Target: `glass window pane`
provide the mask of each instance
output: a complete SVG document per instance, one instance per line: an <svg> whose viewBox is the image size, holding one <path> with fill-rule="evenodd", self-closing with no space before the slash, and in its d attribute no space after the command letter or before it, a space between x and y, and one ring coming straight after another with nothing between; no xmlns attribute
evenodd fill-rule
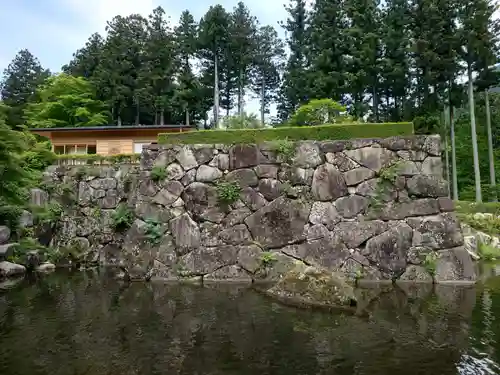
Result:
<svg viewBox="0 0 500 375"><path fill-rule="evenodd" d="M64 154L65 152L65 146L63 145L58 145L54 146L54 153L57 154Z"/></svg>
<svg viewBox="0 0 500 375"><path fill-rule="evenodd" d="M87 148L87 153L90 154L96 154L96 145L88 145Z"/></svg>

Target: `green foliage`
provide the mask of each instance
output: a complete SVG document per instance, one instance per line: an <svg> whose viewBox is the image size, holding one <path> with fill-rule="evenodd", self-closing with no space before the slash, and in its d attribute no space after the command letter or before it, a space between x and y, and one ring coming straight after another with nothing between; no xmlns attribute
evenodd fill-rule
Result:
<svg viewBox="0 0 500 375"><path fill-rule="evenodd" d="M220 203L225 205L229 205L235 202L240 196L241 188L237 182L219 182L216 186L217 196Z"/></svg>
<svg viewBox="0 0 500 375"><path fill-rule="evenodd" d="M491 245L482 243L480 242L478 245L478 251L481 258L487 261L492 261L499 260L500 258L500 249Z"/></svg>
<svg viewBox="0 0 500 375"><path fill-rule="evenodd" d="M274 253L265 251L261 253L259 258L262 265L265 268L271 267L277 260L276 256Z"/></svg>
<svg viewBox="0 0 500 375"><path fill-rule="evenodd" d="M221 126L224 129L259 129L263 127L260 121L258 120L256 115L243 112L242 115L228 116L224 117Z"/></svg>
<svg viewBox="0 0 500 375"><path fill-rule="evenodd" d="M438 255L434 252L429 252L431 253L426 254L424 259L423 262L423 266L430 275L433 276L436 274L437 266Z"/></svg>
<svg viewBox="0 0 500 375"><path fill-rule="evenodd" d="M13 254L7 259L11 262L19 264L26 264L28 252L33 251L37 251L39 255L43 256L47 256L49 252L48 248L42 245L35 239L31 237L26 237L20 239L17 244L13 246Z"/></svg>
<svg viewBox="0 0 500 375"><path fill-rule="evenodd" d="M272 145L273 149L284 161L288 161L291 160L294 155L296 150L295 143L290 141L287 139L282 139L284 140L279 140L273 141Z"/></svg>
<svg viewBox="0 0 500 375"><path fill-rule="evenodd" d="M145 236L147 240L148 243L152 245L156 245L160 243L163 233L161 230L161 224L156 220L149 218L147 219L146 220L146 227Z"/></svg>
<svg viewBox="0 0 500 375"><path fill-rule="evenodd" d="M111 216L112 224L113 228L117 231L123 231L127 229L132 225L134 218L133 214L128 207L124 204L120 204L113 212Z"/></svg>
<svg viewBox="0 0 500 375"><path fill-rule="evenodd" d="M178 133L164 133L159 135L159 143L166 144L200 144L204 143L213 144L261 143L262 142L288 139L289 141L312 140L344 140L356 138L369 138L411 135L413 134L413 127L412 123L393 123L371 124L366 123L364 124L350 124L328 125L305 127L286 127L259 129L223 130L212 130Z"/></svg>
<svg viewBox="0 0 500 375"><path fill-rule="evenodd" d="M25 112L27 123L30 127L40 128L63 127L73 127L94 126L106 124L108 120L108 115L103 102L95 99L94 89L90 83L81 77L75 77L62 73L48 78L44 85L38 91L38 100L29 104Z"/></svg>
<svg viewBox="0 0 500 375"><path fill-rule="evenodd" d="M392 183L394 183L397 176L398 176L402 166L400 162L397 162L388 167L383 168L378 172L378 176L379 176L381 180Z"/></svg>
<svg viewBox="0 0 500 375"><path fill-rule="evenodd" d="M482 216L474 214L458 214L460 221L469 225L473 228L479 231L486 233L490 235L499 236L500 234L500 218L494 215Z"/></svg>
<svg viewBox="0 0 500 375"><path fill-rule="evenodd" d="M292 126L313 126L338 123L343 123L348 121L352 121L346 114L347 108L330 99L319 99L317 100L313 100L306 104L300 106L292 116L287 125Z"/></svg>
<svg viewBox="0 0 500 375"><path fill-rule="evenodd" d="M480 203L464 201L455 202L456 212L463 214L486 213L490 213L496 216L500 216L500 202L488 202Z"/></svg>
<svg viewBox="0 0 500 375"><path fill-rule="evenodd" d="M52 225L56 224L61 217L63 210L62 206L57 202L51 202L44 206L32 206L30 209L33 215L35 224L46 225Z"/></svg>
<svg viewBox="0 0 500 375"><path fill-rule="evenodd" d="M94 165L117 164L134 164L140 161L141 154L122 154L108 155L86 154L81 154L73 155L67 154L57 155L56 158L61 164L71 164L71 161L80 161L85 162L86 165Z"/></svg>
<svg viewBox="0 0 500 375"><path fill-rule="evenodd" d="M161 166L154 166L151 171L151 179L156 182L164 180L168 175L168 173L165 167Z"/></svg>

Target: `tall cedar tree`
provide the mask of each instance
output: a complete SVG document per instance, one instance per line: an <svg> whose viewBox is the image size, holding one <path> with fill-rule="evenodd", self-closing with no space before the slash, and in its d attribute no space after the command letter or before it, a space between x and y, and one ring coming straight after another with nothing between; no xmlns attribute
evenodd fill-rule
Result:
<svg viewBox="0 0 500 375"><path fill-rule="evenodd" d="M307 102L308 98L307 92L308 80L306 75L307 69L306 59L308 46L310 49L307 33L307 21L306 0L290 0L290 3L285 8L288 13L288 18L282 25L286 32L286 41L290 50L290 54L287 62L280 94L280 102L278 106L278 116L283 121L287 120L300 104Z"/></svg>
<svg viewBox="0 0 500 375"><path fill-rule="evenodd" d="M175 43L173 33L169 24L169 20L165 16L165 12L162 7L157 7L149 17L149 21L147 27L147 36L145 40L137 83L137 89L136 102L138 114L142 108L150 107L148 109L154 113L154 123L162 125L165 123L165 112L169 114L167 120L172 123L172 110L173 106L172 99L175 90L173 77L178 69L178 65L176 59Z"/></svg>
<svg viewBox="0 0 500 375"><path fill-rule="evenodd" d="M183 110L185 124L189 125L193 119L195 121L205 120L207 110L211 107L210 103L213 93L210 92L210 88L202 85L200 81L195 75L192 68L191 63L194 58L197 51L196 47L197 35L197 25L192 14L187 10L182 13L179 21L179 25L175 28L175 36L177 52L177 58L179 63L180 69L178 77L178 85L174 99L177 106Z"/></svg>
<svg viewBox="0 0 500 375"><path fill-rule="evenodd" d="M348 92L351 94L352 106L351 114L357 119L363 117L366 113L368 109L365 99L366 95L371 95L372 107L372 111L375 122L379 121L379 81L380 43L380 17L377 0L345 0L344 4L347 20L347 28L345 31L349 57L347 63L346 71L348 72Z"/></svg>
<svg viewBox="0 0 500 375"><path fill-rule="evenodd" d="M409 57L410 43L410 8L407 0L387 0L382 11L381 31L381 35L383 46L383 53L381 62L382 76L382 92L383 98L380 102L383 112L383 118L387 121L393 121L410 120L408 113L409 102L408 95L410 88L410 61Z"/></svg>
<svg viewBox="0 0 500 375"><path fill-rule="evenodd" d="M76 51L73 55L73 59L67 64L62 67L63 72L76 76L80 76L89 79L93 77L99 65L104 44L104 40L99 33L94 33L87 41L84 47Z"/></svg>
<svg viewBox="0 0 500 375"><path fill-rule="evenodd" d="M118 16L108 23L106 30L108 34L102 55L102 59L96 73L96 84L101 88L109 102L113 118L120 127L122 122L131 123L139 123L140 104L138 100L140 91L139 90L138 74L141 70L144 45L147 33L147 21L141 15L131 15L127 17Z"/></svg>
<svg viewBox="0 0 500 375"><path fill-rule="evenodd" d="M23 48L14 58L3 73L3 79L0 83L0 94L3 102L8 108L7 113L6 124L13 128L17 128L24 124L23 112L30 100L34 98L36 89L46 78L50 76L50 72L42 67L38 59L27 50Z"/></svg>
<svg viewBox="0 0 500 375"><path fill-rule="evenodd" d="M219 117L219 108L220 104L219 95L222 81L225 85L222 88L226 95L224 107L231 108L231 97L234 90L232 90L233 84L229 81L232 65L227 52L228 47L230 16L221 5L215 5L210 7L206 14L202 18L199 23L198 56L202 61L202 74L204 79L204 83L208 85L207 79L211 79L214 93L214 124L218 127Z"/></svg>
<svg viewBox="0 0 500 375"><path fill-rule="evenodd" d="M254 93L258 95L260 103L261 124L264 125L265 121L265 114L269 114L269 106L272 101L276 100L280 84L280 72L282 69L283 61L285 56L284 45L281 39L279 39L277 31L271 26L263 26L258 30L254 64L252 70L251 83L251 87Z"/></svg>
<svg viewBox="0 0 500 375"><path fill-rule="evenodd" d="M256 18L250 14L250 12L241 0L234 9L231 15L231 20L229 33L230 35L230 41L229 52L233 58L233 62L237 79L237 107L239 116L243 116L243 100L245 92L245 88L249 85L250 77L249 73L254 61L256 46L256 32L257 34Z"/></svg>
<svg viewBox="0 0 500 375"><path fill-rule="evenodd" d="M312 99L329 98L341 102L345 97L349 77L348 75L347 66L349 51L348 38L346 33L348 25L343 0L320 0L315 3L311 16L311 45L309 49L309 55L311 76L309 80L314 85L311 89L312 93Z"/></svg>

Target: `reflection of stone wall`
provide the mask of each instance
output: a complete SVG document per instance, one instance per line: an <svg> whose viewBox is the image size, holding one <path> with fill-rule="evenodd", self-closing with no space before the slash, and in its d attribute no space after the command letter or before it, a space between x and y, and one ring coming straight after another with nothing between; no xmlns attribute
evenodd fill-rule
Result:
<svg viewBox="0 0 500 375"><path fill-rule="evenodd" d="M70 278L56 274L29 286L0 295L0 326L8 328L0 337L0 361L4 373L113 374L363 374L377 375L398 374L457 374L456 367L469 345L470 319L475 300L475 288L453 288L454 292L445 291L433 296L432 287L420 289L417 299L397 289L374 290L366 291L371 301L367 300L372 317L367 319L291 309L277 305L247 289L223 285L206 288L174 285L135 283L123 288L115 282L81 273ZM480 370L469 365L472 374Z"/></svg>
<svg viewBox="0 0 500 375"><path fill-rule="evenodd" d="M161 146L153 145L143 151L140 167L102 167L97 172L55 168L46 173L54 181L64 181L77 191L77 200L63 220L55 242L60 245L77 243L103 264L122 263L132 274L143 275L147 273L162 277L185 277L202 276L206 279L236 279L245 280L277 277L297 259L313 265L340 270L358 279L373 280L395 279L433 281L428 271L435 270L435 281L474 280L475 276L470 257L463 247L463 237L451 202L447 197L447 184L442 178L440 139L436 136L418 136L409 138L391 138L379 140L324 141L320 142L305 141L294 144ZM129 230L116 234L110 226L110 215L121 201L134 212L135 220ZM228 205L220 203L221 181L231 182L241 188L240 198ZM161 223L154 230L162 232L159 241L151 241L149 218ZM156 182L150 177L154 167L166 170L167 178Z"/></svg>

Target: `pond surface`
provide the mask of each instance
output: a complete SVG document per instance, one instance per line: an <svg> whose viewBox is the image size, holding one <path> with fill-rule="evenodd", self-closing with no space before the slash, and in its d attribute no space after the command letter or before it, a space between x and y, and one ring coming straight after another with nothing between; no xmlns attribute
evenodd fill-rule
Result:
<svg viewBox="0 0 500 375"><path fill-rule="evenodd" d="M432 286L408 287L380 287L359 291L361 304L370 314L369 319L294 309L282 306L247 288L228 285L198 287L167 284L133 284L128 287L103 275L83 273L55 274L39 280L25 280L14 287L0 292L0 374L13 375L129 375L181 374L185 375L268 374L405 375L500 374L500 277L492 277L483 285L471 288L443 286L432 290Z"/></svg>

